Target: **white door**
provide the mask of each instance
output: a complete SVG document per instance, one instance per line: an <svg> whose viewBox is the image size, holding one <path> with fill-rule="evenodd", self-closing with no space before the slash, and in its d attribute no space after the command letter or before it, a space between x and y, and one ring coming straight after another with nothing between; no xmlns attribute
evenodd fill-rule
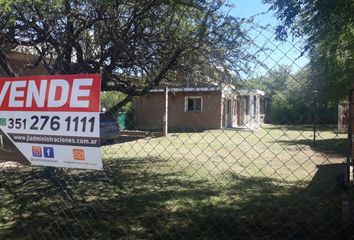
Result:
<svg viewBox="0 0 354 240"><path fill-rule="evenodd" d="M231 128L233 127L232 124L232 101L231 99L227 99L226 102L226 117L225 121L226 119L226 124L225 124L227 128Z"/></svg>

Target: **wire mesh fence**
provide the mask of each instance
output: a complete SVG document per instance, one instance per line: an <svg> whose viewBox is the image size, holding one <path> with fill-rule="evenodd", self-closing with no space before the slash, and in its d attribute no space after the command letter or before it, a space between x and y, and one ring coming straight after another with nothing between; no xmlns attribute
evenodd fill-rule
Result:
<svg viewBox="0 0 354 240"><path fill-rule="evenodd" d="M117 111L110 111L116 103L126 98L126 94L108 87L101 92L101 151L104 167L104 171L28 166L19 165L15 160L0 163L0 239L349 239L353 237L351 227L353 190L348 187L347 134L337 130L337 108L322 104L320 91L316 96L311 85L313 74L307 57L300 54L301 39L284 42L274 41L275 30L270 27L251 25L248 42L250 47L242 49L242 56L254 56L258 61L247 61L247 68L232 78L215 74L208 79L193 81L194 74L175 71L175 77L180 81L164 82L133 98ZM18 49L9 53L5 59L19 69L21 63L32 55ZM0 138L2 156L11 156L11 143ZM46 74L45 66L38 65L26 75ZM117 72L116 74L134 82L136 77L130 79L129 72ZM39 62L49 61L49 57L40 56ZM78 57L75 66L81 64ZM65 74L67 66L62 66ZM70 68L67 73L74 73Z"/></svg>

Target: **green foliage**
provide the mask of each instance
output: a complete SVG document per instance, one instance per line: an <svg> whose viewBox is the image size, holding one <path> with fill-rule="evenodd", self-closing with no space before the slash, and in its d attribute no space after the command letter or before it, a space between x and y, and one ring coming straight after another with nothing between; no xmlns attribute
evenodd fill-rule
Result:
<svg viewBox="0 0 354 240"><path fill-rule="evenodd" d="M324 0L312 1L314 0L295 1L273 0L264 0L264 2L272 4L271 9L276 11L276 16L283 22L277 29L277 35L278 39L284 40L291 34L296 37L306 38L307 41L304 50L308 52L311 58L312 74L312 81L315 88L321 92L325 102L334 105L339 101L347 98L348 90L353 80L354 70L354 20L353 16L354 8L354 0L340 0L334 1Z"/></svg>
<svg viewBox="0 0 354 240"><path fill-rule="evenodd" d="M278 124L305 124L312 123L313 119L314 93L312 92L316 89L312 80L313 78L310 69L305 69L293 74L291 72L289 67L285 66L280 67L272 70L265 76L259 79L254 79L250 81L251 85L266 92L266 94L271 98L271 104L268 110L268 118L270 122ZM317 110L316 112L318 121L316 122L323 124L329 124L336 123L337 115L337 109L327 104L322 92L319 92L317 99Z"/></svg>
<svg viewBox="0 0 354 240"><path fill-rule="evenodd" d="M278 92L283 91L287 89L287 85L291 82L289 79L290 74L290 70L291 70L289 66L279 66L279 67L269 70L268 73L264 76L260 78L250 80L248 86L251 86L257 89L259 89L265 91L267 95L273 96L274 95Z"/></svg>
<svg viewBox="0 0 354 240"><path fill-rule="evenodd" d="M101 98L100 96L101 102L101 107L106 107L104 108L109 109L112 107L118 102L122 101L126 96L126 95L120 92L101 92ZM130 110L131 110L131 102L121 108L121 111L126 112Z"/></svg>

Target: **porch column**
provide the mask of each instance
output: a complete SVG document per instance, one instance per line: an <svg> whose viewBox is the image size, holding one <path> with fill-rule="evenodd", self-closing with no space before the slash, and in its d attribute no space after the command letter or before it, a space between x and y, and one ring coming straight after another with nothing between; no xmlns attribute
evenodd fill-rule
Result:
<svg viewBox="0 0 354 240"><path fill-rule="evenodd" d="M168 87L165 87L164 93L165 99L165 105L164 103L165 107L163 117L163 136L167 136L168 132Z"/></svg>

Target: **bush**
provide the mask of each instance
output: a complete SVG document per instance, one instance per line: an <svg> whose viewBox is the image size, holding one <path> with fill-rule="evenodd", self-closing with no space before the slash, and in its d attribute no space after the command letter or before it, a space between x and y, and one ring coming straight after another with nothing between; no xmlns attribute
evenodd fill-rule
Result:
<svg viewBox="0 0 354 240"><path fill-rule="evenodd" d="M313 123L313 103L308 101L302 101L280 93L274 96L270 105L268 121L269 123L278 124L309 124ZM316 108L317 124L337 124L337 107L319 106L319 103Z"/></svg>

